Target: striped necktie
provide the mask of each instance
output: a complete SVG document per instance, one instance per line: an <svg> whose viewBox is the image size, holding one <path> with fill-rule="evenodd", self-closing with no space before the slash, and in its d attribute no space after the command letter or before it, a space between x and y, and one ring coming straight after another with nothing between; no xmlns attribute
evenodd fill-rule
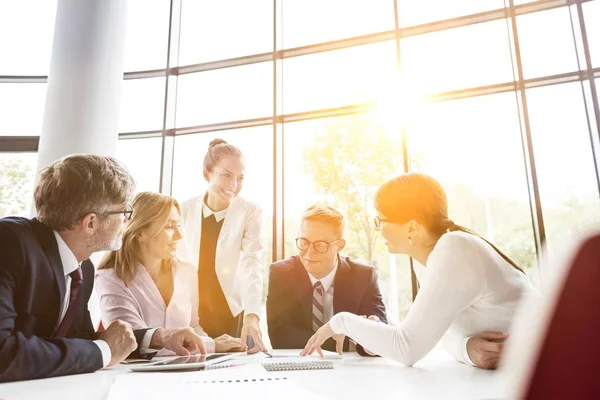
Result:
<svg viewBox="0 0 600 400"><path fill-rule="evenodd" d="M324 317L323 304L324 288L321 282L317 281L313 287L313 295L312 310L313 314L312 323L312 327L313 331L317 331L320 327L324 325Z"/></svg>

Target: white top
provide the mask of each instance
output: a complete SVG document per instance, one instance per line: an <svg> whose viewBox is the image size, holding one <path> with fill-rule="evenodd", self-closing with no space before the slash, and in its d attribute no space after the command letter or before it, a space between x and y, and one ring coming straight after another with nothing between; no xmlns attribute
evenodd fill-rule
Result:
<svg viewBox="0 0 600 400"><path fill-rule="evenodd" d="M343 333L378 355L392 358L406 365L412 365L428 353L443 336L446 349L457 360L471 364L466 349L466 342L470 336L485 331L507 332L521 297L533 291L531 284L526 276L507 262L490 246L480 238L463 232L453 232L442 235L427 260L427 268L420 267L415 270L421 286L418 294L405 320L397 327L367 320L345 312L336 315L328 322L335 333Z"/></svg>
<svg viewBox="0 0 600 400"><path fill-rule="evenodd" d="M325 323L330 320L334 313L333 301L334 295L334 282L335 276L337 269L337 265L328 275L319 280L309 273L308 274L313 289L316 282L320 281L323 286L324 291L323 300L324 322Z"/></svg>
<svg viewBox="0 0 600 400"><path fill-rule="evenodd" d="M78 269L80 265L76 257L57 231L53 231L58 246L59 254L63 268L63 272L65 276L65 295L60 314L59 319L57 322L56 328L60 325L68 309L70 299L71 283L71 277L68 275ZM112 357L112 353L109 345L104 340L95 340L93 341L98 347L102 353L103 367L106 367L109 363Z"/></svg>
<svg viewBox="0 0 600 400"><path fill-rule="evenodd" d="M113 268L99 270L96 275L97 294L99 298L102 322L105 327L117 319L127 322L135 329L158 328L179 328L192 327L196 333L202 336L208 352L215 352L215 346L214 341L208 337L199 324L198 317L198 291L196 270L193 266L185 263L177 263L173 269L173 280L174 284L173 293L168 305L164 301L159 290L144 266L139 265L133 280L126 286L123 281L118 278ZM161 356L174 355L171 351L164 349L157 354Z"/></svg>
<svg viewBox="0 0 600 400"><path fill-rule="evenodd" d="M228 208L225 209L220 211L215 212L208 207L204 201L203 202L203 217L206 218L213 214L215 215L215 218L217 222L219 222L225 218L227 214Z"/></svg>

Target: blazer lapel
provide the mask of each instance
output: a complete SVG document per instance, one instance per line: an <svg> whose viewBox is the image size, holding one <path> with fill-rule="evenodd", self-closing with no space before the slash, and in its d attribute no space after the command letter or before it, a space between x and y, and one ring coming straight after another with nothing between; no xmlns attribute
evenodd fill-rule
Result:
<svg viewBox="0 0 600 400"><path fill-rule="evenodd" d="M352 305L355 301L353 294L353 289L351 286L351 279L352 271L346 260L338 255L338 267L334 281L334 297L333 302L334 310L334 314L346 311L350 311L353 309Z"/></svg>
<svg viewBox="0 0 600 400"><path fill-rule="evenodd" d="M301 309L306 326L312 328L312 295L313 297L311 281L306 271L299 258L295 255L294 259L293 274L292 273L293 281L294 295L296 299L296 302Z"/></svg>
<svg viewBox="0 0 600 400"><path fill-rule="evenodd" d="M59 292L60 302L57 309L60 313L66 292L66 285L63 265L60 256L57 243L53 231L35 219L35 225L36 234L48 260L55 277Z"/></svg>

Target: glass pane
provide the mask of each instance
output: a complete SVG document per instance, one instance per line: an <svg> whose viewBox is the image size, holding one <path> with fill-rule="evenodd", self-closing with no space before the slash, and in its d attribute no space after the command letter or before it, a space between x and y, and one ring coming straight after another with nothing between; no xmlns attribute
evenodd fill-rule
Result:
<svg viewBox="0 0 600 400"><path fill-rule="evenodd" d="M264 248L263 259L266 268L272 261L273 192L273 168L272 145L273 126L266 126L198 134L177 136L175 140L172 193L180 202L196 196L202 195L207 191L206 182L203 177L203 161L210 142L216 138L221 138L238 147L243 153L245 160L245 174L244 185L241 192L243 198L257 203L262 209L263 224L262 235ZM266 276L268 276L268 269L266 269Z"/></svg>
<svg viewBox="0 0 600 400"><path fill-rule="evenodd" d="M46 84L38 83L0 83L0 110L2 110L2 116L0 119L0 136L38 136L41 134L46 97Z"/></svg>
<svg viewBox="0 0 600 400"><path fill-rule="evenodd" d="M549 253L560 251L566 239L587 229L600 227L600 204L591 149L591 145L580 83L573 83L528 90L527 96L537 171Z"/></svg>
<svg viewBox="0 0 600 400"><path fill-rule="evenodd" d="M32 212L34 183L38 157L36 153L0 153L0 218L8 216L15 216L30 217Z"/></svg>
<svg viewBox="0 0 600 400"><path fill-rule="evenodd" d="M119 119L119 132L126 132L156 130L162 129L163 123L164 108L165 78L147 78L145 79L133 79L122 81L121 101Z"/></svg>
<svg viewBox="0 0 600 400"><path fill-rule="evenodd" d="M176 126L181 127L273 116L273 66L271 62L261 63L183 75L179 76L177 96L177 105Z"/></svg>
<svg viewBox="0 0 600 400"><path fill-rule="evenodd" d="M575 47L568 8L563 7L557 9L518 16L517 23L524 77L527 79L575 71L578 69Z"/></svg>
<svg viewBox="0 0 600 400"><path fill-rule="evenodd" d="M398 4L399 22L401 27L416 25L468 15L496 9L504 8L504 0L463 0L450 2L446 0L425 0L415 1L399 0Z"/></svg>
<svg viewBox="0 0 600 400"><path fill-rule="evenodd" d="M600 1L591 1L583 4L584 16L590 53L593 67L600 67Z"/></svg>
<svg viewBox="0 0 600 400"><path fill-rule="evenodd" d="M439 180L448 196L450 218L459 224L471 228L493 243L529 272L535 264L536 257L520 131L515 93L495 95L429 104L413 114L408 122L409 146L411 154L412 169L424 172Z"/></svg>
<svg viewBox="0 0 600 400"><path fill-rule="evenodd" d="M283 110L285 114L329 108L371 101L387 86L396 74L396 55L395 40L386 42L284 59L283 64Z"/></svg>
<svg viewBox="0 0 600 400"><path fill-rule="evenodd" d="M160 184L160 175L162 138L129 139L117 140L117 158L126 165L133 177L136 183L136 193L144 191L151 191L158 192Z"/></svg>
<svg viewBox="0 0 600 400"><path fill-rule="evenodd" d="M186 65L268 52L273 52L273 0L223 0L215 1L183 0L182 6L180 42L179 65Z"/></svg>
<svg viewBox="0 0 600 400"><path fill-rule="evenodd" d="M167 64L168 35L170 8L170 0L128 0L127 20L124 62L124 70L128 72L132 71L158 69L166 68Z"/></svg>
<svg viewBox="0 0 600 400"><path fill-rule="evenodd" d="M373 203L374 193L380 185L403 168L401 139L399 134L384 124L372 113L350 116L305 121L284 124L284 213L285 257L298 254L294 241L300 230L302 212L309 206L318 202L327 203L339 209L347 219L345 237L347 244L341 255L375 266L379 272L379 282L386 304L391 304L392 299L402 298L404 306L410 304L410 271L406 268L391 268L390 257L372 222L375 213ZM402 277L402 281L393 279L394 274ZM404 308L400 313L406 313Z"/></svg>
<svg viewBox="0 0 600 400"><path fill-rule="evenodd" d="M57 4L57 0L21 0L17 1L0 1L0 51L0 75L47 75L49 70Z"/></svg>
<svg viewBox="0 0 600 400"><path fill-rule="evenodd" d="M392 0L379 0L375 1L363 0L330 0L326 1L314 0L282 0L283 34L283 48L291 48L385 31L394 30L394 8Z"/></svg>
<svg viewBox="0 0 600 400"><path fill-rule="evenodd" d="M513 81L510 52L510 48L505 20L495 21L405 38L401 40L402 69L405 76L413 80L423 93L434 93Z"/></svg>

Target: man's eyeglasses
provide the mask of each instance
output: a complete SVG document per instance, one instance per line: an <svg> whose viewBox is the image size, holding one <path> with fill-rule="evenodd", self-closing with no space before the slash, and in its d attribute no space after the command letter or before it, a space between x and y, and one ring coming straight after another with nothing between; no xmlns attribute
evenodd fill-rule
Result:
<svg viewBox="0 0 600 400"><path fill-rule="evenodd" d="M384 222L394 222L388 219L382 219L378 217L380 216L375 216L374 218L374 222L375 230L379 231L381 228L381 223Z"/></svg>
<svg viewBox="0 0 600 400"><path fill-rule="evenodd" d="M103 216L118 214L123 214L126 220L130 220L132 218L133 210L133 209L131 205L127 205L129 206L126 206L125 210L121 211L111 211L99 214L100 215L105 215Z"/></svg>
<svg viewBox="0 0 600 400"><path fill-rule="evenodd" d="M296 245L299 250L306 251L310 248L311 244L313 248L317 253L324 254L328 251L330 246L339 241L344 239L338 239L333 242L329 243L325 241L318 241L312 242L304 238L296 238Z"/></svg>

